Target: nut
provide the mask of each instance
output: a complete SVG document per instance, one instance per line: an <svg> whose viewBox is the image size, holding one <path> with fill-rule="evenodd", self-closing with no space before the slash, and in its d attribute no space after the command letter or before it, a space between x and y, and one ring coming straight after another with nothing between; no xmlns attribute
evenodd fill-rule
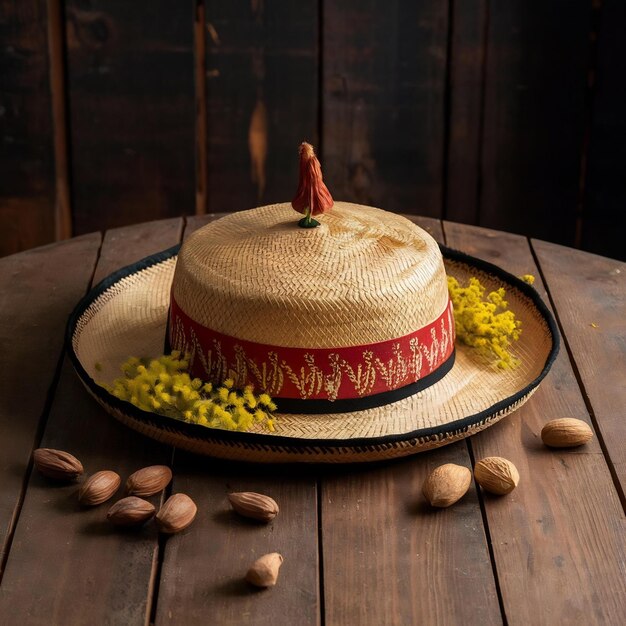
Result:
<svg viewBox="0 0 626 626"><path fill-rule="evenodd" d="M428 477L424 483L423 488L423 494L432 506L444 508L452 505L465 495L471 485L472 473L468 468L454 464L448 463L435 468Z"/></svg>
<svg viewBox="0 0 626 626"><path fill-rule="evenodd" d="M133 473L126 481L126 492L130 495L134 495L144 497L153 495L163 490L170 482L172 478L172 473L169 467L162 465L154 465L139 470Z"/></svg>
<svg viewBox="0 0 626 626"><path fill-rule="evenodd" d="M40 473L49 478L66 481L74 480L84 472L83 467L80 461L70 453L59 450L44 448L39 448L34 451L33 456L34 463Z"/></svg>
<svg viewBox="0 0 626 626"><path fill-rule="evenodd" d="M130 496L122 499L117 502L111 507L107 513L107 519L113 524L119 526L136 526L142 524L152 518L155 513L155 507L150 502L134 496Z"/></svg>
<svg viewBox="0 0 626 626"><path fill-rule="evenodd" d="M247 573L245 578L247 582L255 586L264 588L274 586L277 580L280 567L283 562L283 557L279 553L273 552L265 555L256 560Z"/></svg>
<svg viewBox="0 0 626 626"><path fill-rule="evenodd" d="M593 432L588 424L581 420L573 418L559 418L546 423L541 432L541 438L545 445L552 447L563 448L580 446L588 442L593 436Z"/></svg>
<svg viewBox="0 0 626 626"><path fill-rule="evenodd" d="M508 494L518 485L520 477L517 469L513 463L501 457L487 457L477 462L474 471L474 476L479 485L485 490L493 494L500 495Z"/></svg>
<svg viewBox="0 0 626 626"><path fill-rule="evenodd" d="M185 494L179 493L171 496L164 504L156 515L156 522L160 532L167 534L173 534L181 531L188 527L193 521L197 512L197 507L191 498Z"/></svg>
<svg viewBox="0 0 626 626"><path fill-rule="evenodd" d="M81 486L78 495L79 502L86 506L93 506L101 504L113 496L120 486L121 480L120 476L115 472L107 470L97 472L88 478Z"/></svg>
<svg viewBox="0 0 626 626"><path fill-rule="evenodd" d="M279 512L279 507L275 500L268 496L262 494L250 492L229 493L228 498L234 510L242 516L265 522L273 520Z"/></svg>

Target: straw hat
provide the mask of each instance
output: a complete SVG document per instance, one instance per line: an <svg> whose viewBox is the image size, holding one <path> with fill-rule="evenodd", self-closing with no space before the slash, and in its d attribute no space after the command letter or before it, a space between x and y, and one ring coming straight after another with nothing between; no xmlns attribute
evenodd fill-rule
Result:
<svg viewBox="0 0 626 626"><path fill-rule="evenodd" d="M155 254L106 278L79 303L68 324L68 350L81 380L98 401L120 421L151 437L189 450L221 458L269 462L349 462L388 459L438 447L483 430L523 404L546 375L558 351L558 336L553 318L533 288L498 267L438 245L426 232L401 216L370 207L338 202L315 229L298 228L290 204L278 204L232 214L197 230L183 245ZM100 383L110 383L120 375L119 366L131 356L157 357L165 352L165 344L191 354L191 374L218 383L233 377L236 387L250 384L271 394L279 408L274 433L257 426L247 433L211 428L144 411L111 395ZM489 292L504 286L509 307L522 324L522 334L511 348L520 365L510 369L497 368L469 347L454 341L454 326L446 275L456 277L462 285L476 276Z"/></svg>

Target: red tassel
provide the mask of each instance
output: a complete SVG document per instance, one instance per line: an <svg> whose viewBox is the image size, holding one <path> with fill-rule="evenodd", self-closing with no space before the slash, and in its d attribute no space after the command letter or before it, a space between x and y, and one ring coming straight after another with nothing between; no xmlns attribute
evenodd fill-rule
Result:
<svg viewBox="0 0 626 626"><path fill-rule="evenodd" d="M300 163L300 172L299 183L296 195L292 201L292 206L296 211L309 217L322 214L330 210L333 205L333 199L323 180L321 165L314 152L313 145L303 142L299 147Z"/></svg>

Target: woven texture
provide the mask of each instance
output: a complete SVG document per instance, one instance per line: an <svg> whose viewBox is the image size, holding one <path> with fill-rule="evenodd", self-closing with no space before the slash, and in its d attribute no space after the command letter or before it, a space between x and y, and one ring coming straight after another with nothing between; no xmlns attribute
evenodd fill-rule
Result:
<svg viewBox="0 0 626 626"><path fill-rule="evenodd" d="M97 401L120 422L142 434L161 442L195 453L213 457L247 462L276 463L302 462L309 463L346 463L371 462L398 458L429 450L449 444L486 429L523 405L534 392L534 390L510 406L491 415L470 428L453 429L434 435L409 438L395 442L338 446L310 445L273 445L270 437L266 444L248 444L244 442L226 442L218 437L195 438L178 433L173 422L171 428L162 428L134 418L112 407L100 398L96 397Z"/></svg>
<svg viewBox="0 0 626 626"><path fill-rule="evenodd" d="M510 307L523 324L521 339L514 344L513 353L522 361L518 367L510 370L501 370L481 360L472 349L458 345L455 365L444 379L420 393L392 404L359 412L328 415L280 415L276 421L276 434L292 438L296 446L298 439L327 440L380 437L410 433L423 429L435 428L441 431L427 447L442 445L456 438L469 435L508 412L509 408L501 409L459 434L452 426L456 421L479 413L506 400L531 383L540 373L552 348L552 337L545 320L532 301L521 292L497 278L463 263L446 261L446 271L464 284L473 276L477 276L489 291L505 286ZM122 279L97 298L81 316L72 340L73 348L87 375L96 381L109 383L120 374L119 367L129 356L154 357L162 354L170 292L176 261L172 258ZM228 458L241 458L240 446L224 445L234 453ZM402 445L396 453L410 454Z"/></svg>
<svg viewBox="0 0 626 626"><path fill-rule="evenodd" d="M177 303L190 318L208 328L241 339L279 346L314 348L329 348L369 344L405 336L426 325L436 318L446 306L448 294L442 258L436 242L423 230L405 218L375 208L337 202L330 213L324 215L318 228L302 229L297 226L298 215L289 204L278 204L233 214L210 224L194 233L181 249L173 289Z"/></svg>

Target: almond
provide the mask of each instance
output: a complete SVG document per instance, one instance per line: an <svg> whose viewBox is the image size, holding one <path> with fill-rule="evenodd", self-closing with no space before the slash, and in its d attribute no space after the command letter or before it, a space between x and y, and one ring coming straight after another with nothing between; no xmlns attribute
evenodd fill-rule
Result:
<svg viewBox="0 0 626 626"><path fill-rule="evenodd" d="M508 460L501 457L486 457L475 464L474 475L476 480L483 489L493 494L500 495L504 495L509 493L518 485L520 477L517 469L514 464Z"/></svg>
<svg viewBox="0 0 626 626"><path fill-rule="evenodd" d="M162 465L154 465L139 470L133 473L126 481L126 492L130 495L134 495L144 497L153 495L163 490L170 482L172 478L172 472L169 467Z"/></svg>
<svg viewBox="0 0 626 626"><path fill-rule="evenodd" d="M442 508L450 506L463 497L470 487L472 477L472 473L468 468L454 464L448 463L435 468L428 477L424 483L422 490L423 494L432 506Z"/></svg>
<svg viewBox="0 0 626 626"><path fill-rule="evenodd" d="M280 567L283 562L283 557L278 553L273 552L265 555L256 560L246 574L246 581L255 586L264 588L274 586L277 580Z"/></svg>
<svg viewBox="0 0 626 626"><path fill-rule="evenodd" d="M34 451L33 456L33 460L36 467L41 474L49 478L67 481L74 480L84 472L83 467L80 461L70 453L59 450L44 448L39 448Z"/></svg>
<svg viewBox="0 0 626 626"><path fill-rule="evenodd" d="M587 423L581 420L573 418L560 418L548 422L543 428L541 432L541 437L544 444L551 447L561 448L574 447L583 445L593 438L593 431Z"/></svg>
<svg viewBox="0 0 626 626"><path fill-rule="evenodd" d="M239 492L229 494L228 498L234 510L242 516L265 522L273 520L279 512L279 507L275 500L268 496L262 494L251 492Z"/></svg>
<svg viewBox="0 0 626 626"><path fill-rule="evenodd" d="M142 524L152 518L155 513L155 507L150 502L134 496L122 498L111 507L107 513L107 519L113 524L119 526L134 526Z"/></svg>
<svg viewBox="0 0 626 626"><path fill-rule="evenodd" d="M93 506L98 505L111 498L118 489L121 482L120 476L115 472L107 470L97 472L89 477L81 486L78 495L79 502L86 506Z"/></svg>
<svg viewBox="0 0 626 626"><path fill-rule="evenodd" d="M156 522L160 532L167 534L172 534L180 532L189 526L193 521L197 512L197 507L191 498L185 494L179 493L171 496L164 504L156 515Z"/></svg>

